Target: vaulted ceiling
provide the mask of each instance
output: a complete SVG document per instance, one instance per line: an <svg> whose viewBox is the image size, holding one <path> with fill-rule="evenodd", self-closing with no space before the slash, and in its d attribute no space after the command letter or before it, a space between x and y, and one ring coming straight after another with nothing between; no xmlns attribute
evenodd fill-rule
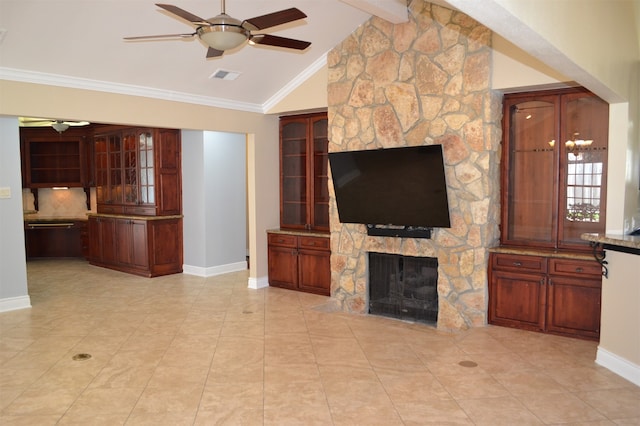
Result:
<svg viewBox="0 0 640 426"><path fill-rule="evenodd" d="M206 59L206 46L197 38L129 42L122 39L127 36L184 33L194 32L194 26L156 6L153 0L0 0L0 78L67 86L155 96L205 104L261 112L266 104L296 86L325 65L327 53L372 15L341 0L226 0L226 14L242 20L297 6L308 18L270 28L262 32L279 36L310 41L312 46L303 51L245 44L216 58ZM222 3L217 0L163 0L206 19L219 15ZM233 81L210 78L218 70L236 72L240 75ZM399 3L404 0L386 0Z"/></svg>

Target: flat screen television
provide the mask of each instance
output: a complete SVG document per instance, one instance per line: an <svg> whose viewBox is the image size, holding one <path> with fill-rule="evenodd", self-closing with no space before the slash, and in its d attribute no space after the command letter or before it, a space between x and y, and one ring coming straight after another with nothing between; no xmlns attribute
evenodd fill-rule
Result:
<svg viewBox="0 0 640 426"><path fill-rule="evenodd" d="M427 145L423 146L370 150L334 152L328 153L340 222L373 225L428 228L441 227L450 228L450 219L442 149L442 145Z"/></svg>

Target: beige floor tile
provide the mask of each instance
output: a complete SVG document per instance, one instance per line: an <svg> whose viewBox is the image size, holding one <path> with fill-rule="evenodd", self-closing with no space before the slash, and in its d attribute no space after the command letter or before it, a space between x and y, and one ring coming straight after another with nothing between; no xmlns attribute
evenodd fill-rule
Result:
<svg viewBox="0 0 640 426"><path fill-rule="evenodd" d="M599 390L580 392L576 394L579 398L593 407L608 418L615 421L629 419L636 419L640 418L640 388L634 388L615 389L605 390Z"/></svg>
<svg viewBox="0 0 640 426"><path fill-rule="evenodd" d="M528 394L517 397L528 409L544 422L548 424L563 423L577 423L582 422L606 420L605 416L573 394L567 393L561 395L548 393L549 394Z"/></svg>
<svg viewBox="0 0 640 426"><path fill-rule="evenodd" d="M472 399L463 399L457 400L458 403L468 416L474 425L499 426L508 426L517 425L521 426L530 425L542 425L544 423L530 411L518 400L510 396L505 397Z"/></svg>
<svg viewBox="0 0 640 426"><path fill-rule="evenodd" d="M17 425L306 425L444 425L453 424L500 425L558 424L577 425L640 425L640 388L594 363L598 343L494 326L481 327L459 332L437 331L433 326L408 323L387 318L338 312L327 297L275 288L248 290L246 271L205 278L180 274L149 279L94 267L81 260L47 260L27 263L32 309L0 313L0 424ZM73 354L91 353L91 360L73 361ZM476 367L464 367L460 361L474 362Z"/></svg>
<svg viewBox="0 0 640 426"><path fill-rule="evenodd" d="M468 375L446 375L444 376L436 375L436 377L449 393L456 399L484 398L491 397L501 397L510 395L508 390L489 374L470 374Z"/></svg>

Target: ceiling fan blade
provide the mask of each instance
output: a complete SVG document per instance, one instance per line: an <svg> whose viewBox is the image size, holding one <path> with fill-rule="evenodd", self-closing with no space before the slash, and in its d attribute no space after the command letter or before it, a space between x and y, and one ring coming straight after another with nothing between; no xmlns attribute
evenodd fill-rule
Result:
<svg viewBox="0 0 640 426"><path fill-rule="evenodd" d="M206 59L207 58L218 57L223 55L224 51L219 50L209 47L207 51Z"/></svg>
<svg viewBox="0 0 640 426"><path fill-rule="evenodd" d="M252 25L247 29L254 30L260 30L305 18L308 16L295 7L288 9L248 19L243 22L242 26L244 27L246 23Z"/></svg>
<svg viewBox="0 0 640 426"><path fill-rule="evenodd" d="M135 36L125 37L122 39L127 40L142 40L153 39L176 38L190 38L196 35L195 31L194 33L178 34L171 34L155 35L139 36Z"/></svg>
<svg viewBox="0 0 640 426"><path fill-rule="evenodd" d="M301 50L305 49L312 44L310 42L293 39L276 36L267 34L258 34L260 35L255 35L250 38L251 43L268 45L287 48Z"/></svg>
<svg viewBox="0 0 640 426"><path fill-rule="evenodd" d="M155 5L173 14L190 22L194 24L199 24L206 25L210 24L206 20L200 17L182 9L176 6L168 4L157 4Z"/></svg>

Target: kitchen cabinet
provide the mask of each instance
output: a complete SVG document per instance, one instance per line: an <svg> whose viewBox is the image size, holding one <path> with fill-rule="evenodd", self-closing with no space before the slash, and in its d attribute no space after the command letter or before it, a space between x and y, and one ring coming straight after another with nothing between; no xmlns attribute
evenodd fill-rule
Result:
<svg viewBox="0 0 640 426"><path fill-rule="evenodd" d="M285 229L296 229L320 231L329 231L328 156L328 122L326 113L280 117L280 228Z"/></svg>
<svg viewBox="0 0 640 426"><path fill-rule="evenodd" d="M25 245L27 258L56 257L85 257L87 253L83 246L83 237L86 233L87 221L70 219L72 220L59 219L57 220L35 220L25 222Z"/></svg>
<svg viewBox="0 0 640 426"><path fill-rule="evenodd" d="M89 230L91 237L89 259L90 263L96 265L144 276L151 277L182 272L183 259L182 254L182 217L128 217L96 214L89 217Z"/></svg>
<svg viewBox="0 0 640 426"><path fill-rule="evenodd" d="M580 258L557 258L548 253L542 252L532 255L493 252L490 256L489 295L489 323L492 324L597 340L599 336L600 322L601 276L601 266L594 260L590 260L586 254Z"/></svg>
<svg viewBox="0 0 640 426"><path fill-rule="evenodd" d="M269 232L268 237L268 243L269 285L274 286L324 295L330 295L330 258L329 235L318 234Z"/></svg>
<svg viewBox="0 0 640 426"><path fill-rule="evenodd" d="M181 155L179 130L169 129L133 128L114 126L102 126L97 128L94 137L96 193L98 213L151 216L175 215L181 213Z"/></svg>

